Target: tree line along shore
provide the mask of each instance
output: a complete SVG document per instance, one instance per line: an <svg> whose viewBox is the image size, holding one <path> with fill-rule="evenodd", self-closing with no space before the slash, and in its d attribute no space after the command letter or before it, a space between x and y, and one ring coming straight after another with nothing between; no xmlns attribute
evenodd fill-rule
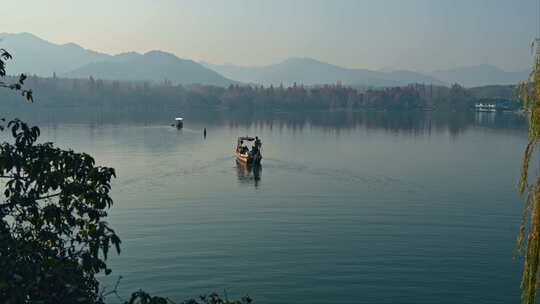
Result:
<svg viewBox="0 0 540 304"><path fill-rule="evenodd" d="M473 110L476 103L488 103L497 105L499 109L516 110L521 106L515 95L515 85L497 85L469 88L455 84L449 87L421 84L412 84L401 87L375 88L344 86L338 83L318 86L306 86L299 84L288 86L232 85L225 87L206 85L175 85L166 80L160 83L137 81L113 81L90 78L81 79L29 76L26 82L33 90L39 92L38 105L50 107L93 107L97 106L121 110L131 108L208 108L238 110L318 110L349 109L412 110L416 109L427 110ZM6 91L0 93L7 105L19 105L18 98L13 92Z"/></svg>

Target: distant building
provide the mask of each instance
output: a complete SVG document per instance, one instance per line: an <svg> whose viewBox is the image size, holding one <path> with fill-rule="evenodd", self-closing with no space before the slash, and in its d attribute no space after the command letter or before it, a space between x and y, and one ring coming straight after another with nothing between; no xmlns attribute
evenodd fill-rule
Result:
<svg viewBox="0 0 540 304"><path fill-rule="evenodd" d="M496 104L478 103L476 104L475 105L475 110L479 112L495 112L497 111L497 107Z"/></svg>

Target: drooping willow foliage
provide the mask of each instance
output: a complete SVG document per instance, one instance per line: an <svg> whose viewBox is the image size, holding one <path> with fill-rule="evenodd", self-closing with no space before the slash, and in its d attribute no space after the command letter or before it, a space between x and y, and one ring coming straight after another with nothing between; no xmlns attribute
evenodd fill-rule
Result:
<svg viewBox="0 0 540 304"><path fill-rule="evenodd" d="M536 49L534 56L534 63L528 80L518 84L516 92L522 101L524 110L529 113L528 143L524 151L521 172L518 187L521 194L526 196L525 205L523 211L518 239L518 249L524 256L524 266L521 285L522 291L521 302L524 304L534 304L537 290L540 264L540 176L538 172L533 176L529 176L529 166L533 153L536 149L540 140L540 38L536 38L531 45L532 50Z"/></svg>

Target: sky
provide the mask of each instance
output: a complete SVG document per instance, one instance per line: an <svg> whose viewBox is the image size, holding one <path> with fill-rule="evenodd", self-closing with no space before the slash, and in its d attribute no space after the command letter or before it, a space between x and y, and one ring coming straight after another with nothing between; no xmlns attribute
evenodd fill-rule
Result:
<svg viewBox="0 0 540 304"><path fill-rule="evenodd" d="M85 48L112 54L129 51L145 52L158 49L173 53L182 58L219 64L231 64L247 66L258 66L276 63L291 57L309 57L349 68L390 69L407 69L425 72L471 65L492 64L509 71L525 70L531 63L530 43L539 33L539 0L271 0L91 0L26 0L1 3L3 13L0 19L0 32L28 32L55 43L75 42Z"/></svg>

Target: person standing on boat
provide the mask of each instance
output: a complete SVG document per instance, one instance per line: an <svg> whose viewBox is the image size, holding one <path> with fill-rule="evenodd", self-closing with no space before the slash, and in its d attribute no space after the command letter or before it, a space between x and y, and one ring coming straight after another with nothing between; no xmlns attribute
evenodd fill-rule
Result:
<svg viewBox="0 0 540 304"><path fill-rule="evenodd" d="M207 132L206 128L204 128L203 133L204 138L206 138L207 134Z"/></svg>
<svg viewBox="0 0 540 304"><path fill-rule="evenodd" d="M253 155L257 154L259 151L260 145L261 143L258 137L256 135L254 145L252 147L252 151L251 149L252 155Z"/></svg>

